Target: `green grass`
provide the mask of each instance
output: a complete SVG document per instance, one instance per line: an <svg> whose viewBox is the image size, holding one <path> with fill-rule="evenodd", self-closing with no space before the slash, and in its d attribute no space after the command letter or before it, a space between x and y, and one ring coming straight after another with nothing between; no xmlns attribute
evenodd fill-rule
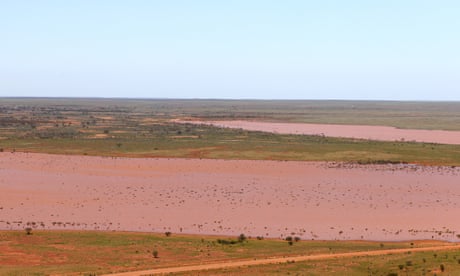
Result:
<svg viewBox="0 0 460 276"><path fill-rule="evenodd" d="M439 242L416 242L412 245L408 242L399 242L387 243L359 241L304 241L296 242L291 246L285 241L267 239L263 240L251 239L245 242L231 245L224 245L217 243L217 239L226 237L179 235L173 233L171 237L167 237L163 234L78 231L33 231L33 235L27 235L21 231L0 231L0 275L45 275L57 273L68 273L75 272L100 274L115 271L138 270L192 264L217 262L229 260L312 254L350 252L396 248L407 248L443 244ZM284 271L300 271L312 265L311 261L280 268ZM394 255L395 263L405 262L406 256ZM160 258L154 258L152 254L153 250L157 250ZM438 261L442 260L443 253L438 252ZM456 254L449 251L450 259ZM388 267L394 267L393 263L388 262ZM271 266L266 266L267 271L272 270ZM331 266L336 261L331 259ZM418 263L416 258L413 263Z"/></svg>
<svg viewBox="0 0 460 276"><path fill-rule="evenodd" d="M449 275L460 275L460 251L418 252L407 254L398 254L381 256L363 257L359 257L302 262L277 264L271 265L263 265L240 268L209 271L202 271L199 275L238 275L242 274L249 275L345 275L355 276L366 275ZM440 269L441 263L445 270L442 274ZM188 275L187 273L176 275ZM435 253L438 257L433 257Z"/></svg>
<svg viewBox="0 0 460 276"><path fill-rule="evenodd" d="M13 109L14 113L5 113L5 118L18 113L26 119L53 119L64 120L76 115L84 119L90 119L90 116L113 115L120 121L135 121L144 117L163 118L191 117L209 119L253 119L270 121L341 124L376 125L394 126L400 128L460 130L460 102L409 102L387 101L305 100L204 100L114 99L91 99L79 98L75 99L57 98L0 98L0 111L9 111Z"/></svg>
<svg viewBox="0 0 460 276"><path fill-rule="evenodd" d="M381 142L298 135L283 135L218 128L210 126L201 126L170 123L170 119L188 117L211 119L252 119L274 121L324 123L339 123L385 125L412 128L443 129L460 129L460 103L385 102L333 101L237 101L215 100L129 100L95 99L28 99L3 98L0 105L0 151L24 151L63 154L143 157L170 157L317 161L341 161L367 163L404 162L437 165L460 165L460 145L443 145L424 143Z"/></svg>
<svg viewBox="0 0 460 276"><path fill-rule="evenodd" d="M63 154L142 157L173 157L196 158L230 159L269 160L333 161L368 163L383 163L400 162L439 165L460 166L460 145L449 145L422 143L398 142L384 142L299 135L284 135L216 128L209 126L198 126L174 124L167 126L169 132L174 134L152 133L147 137L127 138L124 134L105 139L71 138L51 138L47 139L29 138L13 138L0 141L0 147L5 151L22 151Z"/></svg>

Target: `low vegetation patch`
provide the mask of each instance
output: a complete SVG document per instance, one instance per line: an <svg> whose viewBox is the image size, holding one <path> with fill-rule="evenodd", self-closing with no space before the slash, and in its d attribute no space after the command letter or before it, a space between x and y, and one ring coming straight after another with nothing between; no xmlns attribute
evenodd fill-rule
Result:
<svg viewBox="0 0 460 276"><path fill-rule="evenodd" d="M33 235L24 235L24 231L0 231L0 238L2 245L0 275L61 274L79 273L87 275L123 271L149 269L157 267L168 267L227 261L291 256L337 253L376 250L382 250L379 242L309 241L296 241L295 236L292 240L296 246L286 246L286 241L278 239L249 239L244 234L234 238L224 237L208 237L176 234L169 237L163 234L78 231L52 231L34 230ZM453 252L448 255L438 251L437 253L444 258L435 258L432 252L394 255L388 256L379 261L383 256L369 257L373 271L377 271L396 272L399 263L403 268L415 271L423 264L422 258L426 259L424 266L433 270L439 270L441 263L445 270L454 273L460 270L459 260L460 252ZM385 243L385 249L400 248L412 248L445 244L441 242L419 243L413 245L401 243ZM361 259L350 263L350 259L332 261L342 266L348 266L357 270L367 259ZM305 271L305 267L311 267L311 262L289 263L300 271ZM313 271L313 275L324 275L320 265ZM291 271L289 267L281 267L283 272ZM272 266L263 266L270 271ZM18 254L25 257L17 258ZM221 246L229 244L233 246ZM411 265L407 266L409 260Z"/></svg>

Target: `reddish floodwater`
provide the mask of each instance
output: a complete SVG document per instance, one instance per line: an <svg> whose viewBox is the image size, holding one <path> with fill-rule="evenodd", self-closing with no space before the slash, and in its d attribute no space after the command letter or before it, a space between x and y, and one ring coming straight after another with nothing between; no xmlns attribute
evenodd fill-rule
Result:
<svg viewBox="0 0 460 276"><path fill-rule="evenodd" d="M306 239L368 239L375 240L434 239L458 240L451 231L460 231L460 184L460 168L422 167L410 165L356 166L325 163L268 161L242 161L167 159L147 159L113 158L14 153L0 153L0 229L23 229L29 221L39 228L52 229L85 229L172 232L237 235L241 233L253 236L260 235L274 237L294 234Z"/></svg>
<svg viewBox="0 0 460 276"><path fill-rule="evenodd" d="M318 135L323 135L333 137L353 138L386 141L410 141L445 144L460 144L460 131L426 130L402 129L384 126L345 125L319 124L287 123L258 122L252 121L180 121L191 123L212 125L222 127L235 128L256 131L260 131L284 134L295 134Z"/></svg>

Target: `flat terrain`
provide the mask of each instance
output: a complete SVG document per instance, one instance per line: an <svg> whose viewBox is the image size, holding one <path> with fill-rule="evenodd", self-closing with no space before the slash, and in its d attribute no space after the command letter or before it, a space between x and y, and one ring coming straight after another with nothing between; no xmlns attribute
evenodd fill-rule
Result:
<svg viewBox="0 0 460 276"><path fill-rule="evenodd" d="M279 161L113 158L15 153L0 153L0 229L23 229L29 225L39 229L71 229L166 232L198 234L235 235L242 233L253 236L278 237L296 235L304 239L381 240L434 239L453 241L459 240L460 187L458 183L460 168L442 167L427 167L411 165L359 165L334 163L283 162Z"/></svg>
<svg viewBox="0 0 460 276"><path fill-rule="evenodd" d="M264 275L284 275L297 270L300 274L319 275L330 274L334 272L350 275L367 275L370 269L376 275L386 275L390 272L413 272L419 275L423 271L438 271L442 263L448 273L460 272L460 254L459 245L436 241L393 242L344 241L298 241L290 245L287 241L267 239L260 240L253 238L231 244L223 244L218 241L237 241L235 237L184 235L174 233L168 237L162 234L94 231L43 231L34 229L29 236L23 231L0 231L0 275L97 275L127 271L143 271L147 270L162 271L188 271L185 275L235 275L239 274ZM201 271L191 271L189 266L197 266ZM216 268L208 271L201 270L203 267ZM153 257L153 252L157 252L157 258ZM130 275L140 275L136 272Z"/></svg>
<svg viewBox="0 0 460 276"><path fill-rule="evenodd" d="M155 274L160 274L184 272L192 272L199 273L199 271L205 271L212 270L215 274L215 270L219 270L231 268L239 268L244 270L245 267L267 265L301 262L316 260L346 259L347 258L362 257L381 256L393 254L404 254L416 252L434 252L435 254L439 251L457 250L460 249L460 245L452 245L450 246L442 246L421 248L391 249L368 251L344 253L333 253L325 254L309 255L286 257L279 257L264 259L259 259L239 261L233 261L222 263L206 264L190 266L181 266L177 267L153 269L147 270L130 272L109 274L111 276L137 276Z"/></svg>
<svg viewBox="0 0 460 276"><path fill-rule="evenodd" d="M460 102L408 102L386 101L363 101L279 100L194 100L130 99L40 98L0 98L0 107L3 112L3 117L8 119L15 118L23 121L27 119L33 123L50 121L65 122L77 117L89 123L90 129L94 118L98 125L102 125L104 119L108 122L115 120L122 123L131 130L139 120L147 117L157 119L194 118L206 120L250 120L280 122L324 124L373 125L391 126L399 128L418 129L460 130Z"/></svg>
<svg viewBox="0 0 460 276"><path fill-rule="evenodd" d="M0 98L0 231L0 274L11 275L85 275L164 268L169 272L183 265L199 266L199 275L276 275L289 273L305 275L383 275L440 273L444 271L453 275L460 274L459 250L442 248L427 252L418 251L379 256L362 252L410 248L445 245L443 241L460 242L460 225L457 216L460 210L460 103L450 102L283 101L94 99ZM253 238L237 243L236 237L242 233ZM201 264L216 266L212 271L201 271ZM290 244L284 239L294 237L302 241ZM24 228L31 228L33 235L25 235ZM286 256L299 259L284 262ZM189 122L208 122L208 126ZM160 258L153 257L153 252L159 252Z"/></svg>
<svg viewBox="0 0 460 276"><path fill-rule="evenodd" d="M402 141L460 145L460 131L428 130L398 129L393 127L383 126L344 125L324 124L288 123L259 122L257 121L240 121L234 120L232 121L183 121L184 123L201 124L209 125L227 128L239 129L251 131L260 131L281 134L314 135L330 137L361 139L379 141Z"/></svg>
<svg viewBox="0 0 460 276"><path fill-rule="evenodd" d="M326 137L322 135L310 135L278 134L263 132L221 128L212 126L177 123L173 120L209 120L218 115L220 120L232 120L237 119L293 123L292 118L317 118L311 122L343 123L337 118L350 118L350 124L363 124L368 121L356 121L361 118L374 118L379 115L388 122L406 122L405 127L432 129L435 125L442 129L453 129L446 127L450 121L452 127L460 126L454 121L460 118L460 104L454 103L341 102L314 101L233 101L161 100L66 99L0 99L0 151L38 152L43 153L106 156L180 158L322 161L340 161L362 163L414 163L428 165L460 166L460 145L409 142L412 138L401 141L401 136L392 137L390 142ZM364 128L365 135L369 135L374 126L351 126ZM445 139L444 131L441 135L433 135L438 139ZM385 136L387 131L378 131L377 136ZM350 126L336 125L333 130ZM316 128L312 134L322 134ZM377 125L384 122L375 119ZM406 114L402 108L408 109Z"/></svg>

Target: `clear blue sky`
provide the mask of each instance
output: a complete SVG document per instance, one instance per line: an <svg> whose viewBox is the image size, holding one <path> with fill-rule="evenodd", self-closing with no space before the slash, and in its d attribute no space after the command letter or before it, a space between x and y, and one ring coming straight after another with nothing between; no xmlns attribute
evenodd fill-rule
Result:
<svg viewBox="0 0 460 276"><path fill-rule="evenodd" d="M236 1L172 0L144 1L134 0L116 1L88 0L49 1L45 0L0 0L0 96L70 96L171 98L255 98L278 99L351 99L424 100L460 100L460 1L389 0L381 1L336 0Z"/></svg>

